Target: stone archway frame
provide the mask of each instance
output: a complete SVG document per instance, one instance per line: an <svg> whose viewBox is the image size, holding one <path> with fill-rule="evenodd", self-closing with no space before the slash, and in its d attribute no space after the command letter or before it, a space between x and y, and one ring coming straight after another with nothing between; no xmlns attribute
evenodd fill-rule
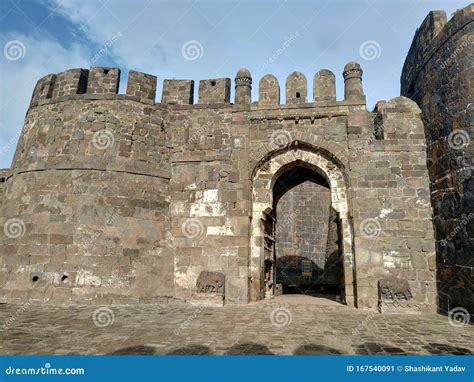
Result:
<svg viewBox="0 0 474 382"><path fill-rule="evenodd" d="M355 299L353 235L352 224L349 213L350 207L348 180L344 164L336 157L324 149L312 146L303 142L294 141L283 148L268 152L255 166L252 176L252 210L250 246L249 273L250 277L249 294L250 301L255 301L262 298L262 293L264 262L264 221L273 208L273 186L280 174L292 166L304 166L322 175L327 181L330 187L332 207L337 211L341 224L343 262L346 305L353 306Z"/></svg>

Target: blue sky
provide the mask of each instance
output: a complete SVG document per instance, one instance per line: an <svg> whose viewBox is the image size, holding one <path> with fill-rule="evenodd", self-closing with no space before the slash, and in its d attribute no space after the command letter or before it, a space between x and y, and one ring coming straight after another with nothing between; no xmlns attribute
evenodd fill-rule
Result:
<svg viewBox="0 0 474 382"><path fill-rule="evenodd" d="M157 75L159 83L157 101L161 98L162 79L203 79L223 77L234 78L239 67L246 67L251 71L254 81L253 100L257 99L258 80L266 73L274 74L279 80L284 103L284 84L286 76L296 70L303 72L308 80L308 99L312 99L312 77L320 69L330 69L336 74L338 99L343 97L342 69L347 62L354 60L360 63L364 71L364 88L370 110L378 100L399 96L399 80L401 69L415 31L430 10L445 10L449 18L455 10L468 5L470 1L452 0L325 0L315 1L255 0L251 1L217 0L171 1L153 0L0 0L0 43L3 53L0 57L0 168L10 166L18 137L36 80L49 73L56 73L73 67L116 66L122 69L121 93L126 88L127 70L132 69Z"/></svg>

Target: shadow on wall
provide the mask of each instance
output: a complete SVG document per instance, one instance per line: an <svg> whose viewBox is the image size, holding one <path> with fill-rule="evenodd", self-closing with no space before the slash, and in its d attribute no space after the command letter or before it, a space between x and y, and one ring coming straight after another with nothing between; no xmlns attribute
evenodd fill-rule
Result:
<svg viewBox="0 0 474 382"><path fill-rule="evenodd" d="M341 294L341 289L338 283L339 280L334 280L334 267L342 268L341 256L336 250L326 258L324 269L318 266L314 261L307 257L294 255L277 257L276 262L276 282L283 284L283 293L304 293L308 291L320 293Z"/></svg>

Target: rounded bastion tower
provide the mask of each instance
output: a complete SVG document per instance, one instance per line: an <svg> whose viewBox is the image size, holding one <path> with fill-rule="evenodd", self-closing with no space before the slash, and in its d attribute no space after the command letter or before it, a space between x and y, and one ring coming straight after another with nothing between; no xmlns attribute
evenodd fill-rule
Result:
<svg viewBox="0 0 474 382"><path fill-rule="evenodd" d="M169 156L160 108L149 108L154 101L156 90L156 76L130 71L127 95L117 95L121 70L114 68L94 68L90 70L74 69L40 79L36 86L14 158L10 176L6 182L4 200L5 237L2 241L3 262L2 283L3 299L12 301L30 298L40 300L73 300L86 303L93 299L104 302L145 300L154 297L159 289L161 295L172 295L173 273L165 271L174 268L167 234L171 225L168 215ZM22 234L21 242L15 237Z"/></svg>

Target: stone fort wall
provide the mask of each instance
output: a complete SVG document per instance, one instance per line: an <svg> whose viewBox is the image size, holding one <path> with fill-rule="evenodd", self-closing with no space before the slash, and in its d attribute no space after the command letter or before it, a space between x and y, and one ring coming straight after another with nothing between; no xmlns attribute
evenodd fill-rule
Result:
<svg viewBox="0 0 474 382"><path fill-rule="evenodd" d="M230 103L231 79L200 80L198 103L193 102L193 80L165 80L160 104L155 102L156 76L130 71L126 95L117 94L120 71L114 68L75 69L43 78L37 83L12 165L4 185L0 239L0 281L2 302L45 301L68 303L126 303L162 301L169 298L191 300L198 298L197 284L203 270L225 274L225 287L219 287L227 303L245 303L264 298L264 222L273 205L272 186L280 171L289 166L306 166L324 177L331 190L331 205L337 212L342 233L341 250L344 266L345 301L350 305L374 309L394 299L379 289L380 280L390 278L403 280L411 292L398 291L406 297L400 307L413 310L433 310L436 298L434 241L423 128L418 105L402 96L379 104L374 112L367 112L362 86L362 69L354 62L344 68L345 95L337 101L334 74L327 70L319 71L313 78L314 100L307 100L307 81L303 73L291 73L285 82L286 104L281 104L278 80L270 74L259 81L259 101L251 103L252 78L248 70L240 70L235 79L235 103Z"/></svg>
<svg viewBox="0 0 474 382"><path fill-rule="evenodd" d="M434 220L436 231L439 306L444 311L460 306L473 313L474 309L474 184L473 176L474 126L474 5L471 4L455 13L449 21L444 11L432 11L425 19L417 31L404 65L401 80L401 94L415 100L421 108L427 142L427 158L431 184L431 197L434 209Z"/></svg>

